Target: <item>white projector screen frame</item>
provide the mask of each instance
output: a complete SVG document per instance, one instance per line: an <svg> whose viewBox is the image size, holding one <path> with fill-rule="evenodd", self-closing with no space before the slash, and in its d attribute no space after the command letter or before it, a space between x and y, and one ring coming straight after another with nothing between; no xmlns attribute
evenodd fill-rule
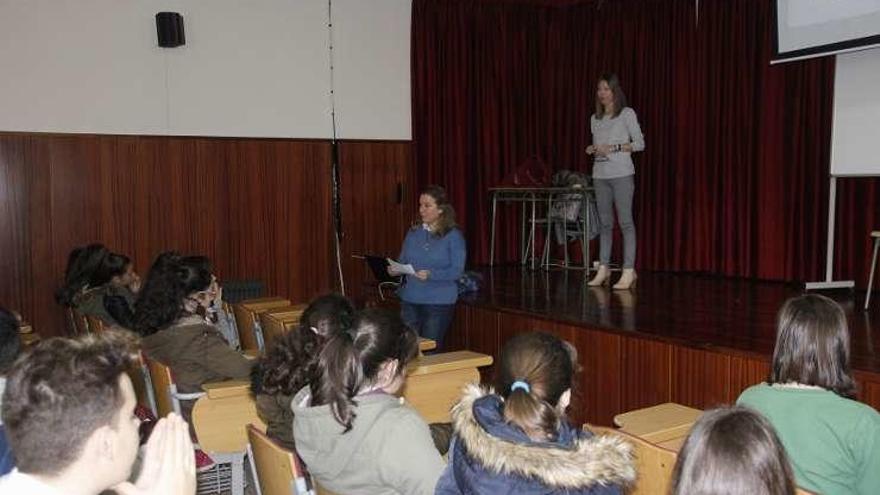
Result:
<svg viewBox="0 0 880 495"><path fill-rule="evenodd" d="M880 0L776 0L774 12L775 18L773 24L775 30L773 63L791 61L859 50L880 46Z"/></svg>

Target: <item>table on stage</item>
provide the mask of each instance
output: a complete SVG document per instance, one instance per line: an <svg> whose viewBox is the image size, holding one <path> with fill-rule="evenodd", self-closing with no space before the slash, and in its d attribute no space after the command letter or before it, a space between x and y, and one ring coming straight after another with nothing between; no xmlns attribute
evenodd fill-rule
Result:
<svg viewBox="0 0 880 495"><path fill-rule="evenodd" d="M582 245L584 252L584 269L589 269L590 258L589 235L590 224L589 205L594 189L590 187L496 187L489 188L491 204L490 265L494 267L497 207L499 202L521 203L521 264L525 265L530 258L531 268L535 270L535 233L536 223L543 223L548 226L545 238L545 254L549 245L550 231L554 220L551 216L554 201L580 201L581 205L577 221L581 223ZM542 218L538 219L537 206L546 204L546 211ZM550 257L546 255L547 263L542 263L542 267L548 267ZM565 219L559 219L560 224L565 225Z"/></svg>

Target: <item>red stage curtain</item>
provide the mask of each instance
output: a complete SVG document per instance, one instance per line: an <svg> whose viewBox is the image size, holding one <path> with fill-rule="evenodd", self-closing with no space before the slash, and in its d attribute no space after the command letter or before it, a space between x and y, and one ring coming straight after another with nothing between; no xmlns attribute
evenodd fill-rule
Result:
<svg viewBox="0 0 880 495"><path fill-rule="evenodd" d="M771 0L700 0L698 13L693 0L623 0L576 3L562 8L530 2L450 0L413 0L412 33L413 136L419 184L438 183L448 187L467 237L473 264L488 262L488 190L526 158L537 154L554 167L588 171L591 165L582 150L590 143L588 119L593 110L595 78L606 69L618 73L646 134L647 150L636 156L637 176L636 219L638 234L638 267L657 270L703 271L718 274L789 280L813 280L823 275L834 67L834 57L769 66L773 32ZM876 181L854 180L840 184L838 266L840 275L864 279L870 248L867 235L876 220ZM498 247L501 260L516 259L515 228L508 228Z"/></svg>

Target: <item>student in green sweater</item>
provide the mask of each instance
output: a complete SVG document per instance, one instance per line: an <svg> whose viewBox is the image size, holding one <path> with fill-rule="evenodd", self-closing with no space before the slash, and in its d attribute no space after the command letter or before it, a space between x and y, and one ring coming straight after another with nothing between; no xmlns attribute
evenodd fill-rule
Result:
<svg viewBox="0 0 880 495"><path fill-rule="evenodd" d="M741 394L737 402L755 409L764 414L775 428L791 459L798 485L808 490L827 495L861 494L880 494L880 414L872 408L853 399L856 387L850 367L849 333L843 311L835 302L821 295L810 294L790 299L779 312L777 339L768 382L752 386Z"/></svg>

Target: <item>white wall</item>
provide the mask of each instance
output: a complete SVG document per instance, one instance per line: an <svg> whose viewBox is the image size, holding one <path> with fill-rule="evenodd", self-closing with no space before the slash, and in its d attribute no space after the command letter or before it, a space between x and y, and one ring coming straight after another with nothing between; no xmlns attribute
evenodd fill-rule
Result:
<svg viewBox="0 0 880 495"><path fill-rule="evenodd" d="M323 138L332 136L330 113L330 67L327 0L0 0L0 130L15 131ZM334 54L338 134L341 138L410 139L410 0L334 0ZM170 49L157 48L154 14L164 10L178 11L184 16L186 46Z"/></svg>

